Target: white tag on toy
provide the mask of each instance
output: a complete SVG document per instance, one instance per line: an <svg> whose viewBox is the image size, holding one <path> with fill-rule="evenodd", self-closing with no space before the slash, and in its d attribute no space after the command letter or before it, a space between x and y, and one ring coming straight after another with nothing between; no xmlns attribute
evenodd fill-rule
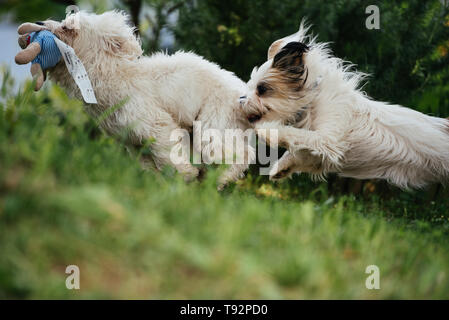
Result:
<svg viewBox="0 0 449 320"><path fill-rule="evenodd" d="M80 90L84 100L86 103L97 104L95 94L85 68L80 60L76 55L74 49L55 37L54 39L62 55L68 70Z"/></svg>

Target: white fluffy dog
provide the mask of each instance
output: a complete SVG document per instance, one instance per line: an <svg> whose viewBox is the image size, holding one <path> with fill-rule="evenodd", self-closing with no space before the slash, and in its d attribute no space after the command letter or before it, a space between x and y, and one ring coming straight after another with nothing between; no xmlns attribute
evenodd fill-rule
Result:
<svg viewBox="0 0 449 320"><path fill-rule="evenodd" d="M202 129L248 128L248 123L240 113L239 97L246 92L246 84L233 74L192 53L178 52L172 55L158 53L149 57L143 56L140 41L134 36L134 29L127 24L128 16L122 12L112 11L98 15L81 12L68 16L63 22L48 20L40 23L64 42L71 46L84 65L91 81L99 104L86 105L86 112L97 118L108 109L125 101L127 102L100 124L109 134L118 135L128 128L128 144L141 147L149 138L155 141L151 146L152 160L157 168L161 169L164 165L172 165L189 180L198 176L199 170L191 164L187 157L181 164L173 164L170 160L170 152L182 141L170 141L170 136L175 129L192 129L193 121L201 121ZM49 71L49 77L66 89L70 95L81 99L81 93L62 61ZM248 164L233 164L221 178L221 183L237 180L247 168ZM208 144L196 144L199 153L202 148L216 149L213 141Z"/></svg>
<svg viewBox="0 0 449 320"><path fill-rule="evenodd" d="M332 56L326 44L316 42L314 38L307 35L307 28L302 24L298 32L275 42L269 48L267 61L260 68L255 68L248 83L249 89L247 96L241 102L248 120L255 125L258 135L274 146L279 144L288 150L272 168L270 174L271 179L279 179L289 176L294 172L310 172L314 178L321 178L330 172L337 172L340 176L364 179L381 178L402 188L421 187L429 183L447 180L449 176L449 120L425 115L419 112L404 107L372 100L358 88L365 75L350 70L351 66ZM278 138L273 136L268 129L277 129Z"/></svg>

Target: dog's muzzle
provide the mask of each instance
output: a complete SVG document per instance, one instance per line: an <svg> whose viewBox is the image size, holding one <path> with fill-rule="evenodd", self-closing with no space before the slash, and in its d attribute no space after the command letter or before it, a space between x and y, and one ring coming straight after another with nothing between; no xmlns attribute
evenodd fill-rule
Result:
<svg viewBox="0 0 449 320"><path fill-rule="evenodd" d="M249 123L253 123L261 119L262 117L262 115L256 113L252 113L252 114L247 115L247 119ZM248 100L246 95L244 96L239 97L240 106L243 108L246 104Z"/></svg>

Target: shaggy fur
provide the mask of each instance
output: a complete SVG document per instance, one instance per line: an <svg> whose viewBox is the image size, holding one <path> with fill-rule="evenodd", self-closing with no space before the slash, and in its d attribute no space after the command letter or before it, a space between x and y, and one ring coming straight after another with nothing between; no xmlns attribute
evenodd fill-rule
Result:
<svg viewBox="0 0 449 320"><path fill-rule="evenodd" d="M365 75L351 70L352 66L332 56L326 44L316 42L314 38L307 35L307 28L302 24L298 32L273 43L268 52L268 60L259 68L255 68L248 83L249 91L246 98L240 101L249 121L255 125L258 135L274 146L278 144L289 149L273 167L269 175L273 179L280 179L289 176L294 172L309 172L316 178L324 178L328 172L337 172L340 176L364 179L381 178L403 188L414 187L418 188L430 183L448 180L449 174L449 121L445 119L429 116L401 106L371 100L359 87ZM278 139L271 139L268 129L277 129Z"/></svg>
<svg viewBox="0 0 449 320"><path fill-rule="evenodd" d="M113 11L98 15L81 12L69 16L63 22L45 21L44 25L60 39L72 47L84 65L92 83L99 105L87 105L86 109L88 113L97 118L110 107L118 105L122 102L127 102L100 124L109 134L118 135L128 128L128 143L134 146L142 146L147 139L154 139L151 149L155 166L160 169L165 165L173 165L170 160L170 153L181 141L170 141L170 135L176 129L185 129L192 130L193 121L201 121L202 129L214 128L220 130L227 128L247 129L248 124L240 113L239 97L246 91L246 84L231 73L221 69L216 65L192 53L178 52L170 56L162 53L155 54L150 57L143 56L140 41L134 35L134 29L127 24L128 18L124 13ZM81 93L61 61L55 68L49 70L49 76L68 91L70 95L81 98ZM221 178L221 184L241 178L248 165L235 164L230 167ZM190 179L197 177L200 171L186 158L182 164L175 164L176 169ZM212 142L206 145L196 144L198 153L204 148L213 149L218 147ZM248 157L253 158L253 150L250 148ZM152 162L147 159L143 159L145 163Z"/></svg>

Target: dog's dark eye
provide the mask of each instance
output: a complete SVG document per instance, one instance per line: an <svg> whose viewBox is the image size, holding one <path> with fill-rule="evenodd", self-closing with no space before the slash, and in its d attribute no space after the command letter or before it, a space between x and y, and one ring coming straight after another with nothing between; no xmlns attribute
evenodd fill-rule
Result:
<svg viewBox="0 0 449 320"><path fill-rule="evenodd" d="M63 31L64 30L68 30L69 29L65 26L62 26Z"/></svg>
<svg viewBox="0 0 449 320"><path fill-rule="evenodd" d="M257 93L260 97L261 96L267 91L267 87L261 84L260 83L257 87Z"/></svg>

